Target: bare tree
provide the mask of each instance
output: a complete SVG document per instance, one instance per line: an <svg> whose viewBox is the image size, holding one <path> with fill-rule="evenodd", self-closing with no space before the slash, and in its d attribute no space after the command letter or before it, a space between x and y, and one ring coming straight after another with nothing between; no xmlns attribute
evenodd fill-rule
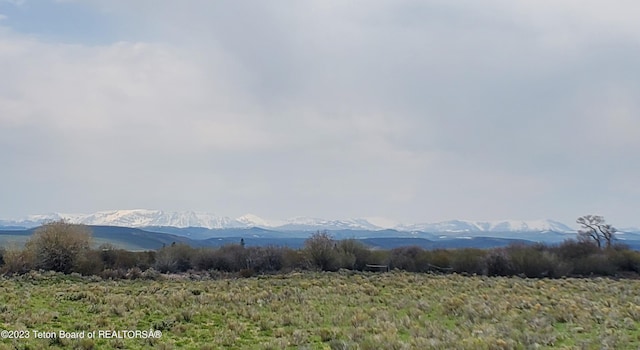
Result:
<svg viewBox="0 0 640 350"><path fill-rule="evenodd" d="M615 237L614 236L617 231L612 225L605 223L605 219L601 216L595 215L584 215L586 216L579 217L576 222L581 225L581 229L578 232L578 239L582 241L593 241L600 249L604 245L608 248L610 248Z"/></svg>

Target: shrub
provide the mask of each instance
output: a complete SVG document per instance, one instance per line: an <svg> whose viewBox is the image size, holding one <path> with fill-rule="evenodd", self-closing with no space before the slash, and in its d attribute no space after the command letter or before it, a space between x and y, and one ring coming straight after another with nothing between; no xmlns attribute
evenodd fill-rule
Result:
<svg viewBox="0 0 640 350"><path fill-rule="evenodd" d="M151 267L143 272L141 278L147 280L158 280L162 278L162 277L161 273Z"/></svg>
<svg viewBox="0 0 640 350"><path fill-rule="evenodd" d="M640 272L640 253L629 250L627 246L616 244L609 249L603 250L599 249L597 245L591 241L583 241L567 240L558 246L551 248L563 261L572 267L572 272L577 275L583 276L596 275L609 276L614 275L618 272Z"/></svg>
<svg viewBox="0 0 640 350"><path fill-rule="evenodd" d="M278 271L282 269L284 265L283 249L273 246L269 246L261 249L261 262L259 267L255 267L260 271L267 272L274 272Z"/></svg>
<svg viewBox="0 0 640 350"><path fill-rule="evenodd" d="M609 259L605 253L599 253L597 254L592 254L588 256L572 260L571 263L573 273L582 276L596 275L605 276L611 276L616 274L616 267Z"/></svg>
<svg viewBox="0 0 640 350"><path fill-rule="evenodd" d="M100 252L100 257L105 267L105 268L118 269L130 269L136 267L140 268L141 270L145 270L153 265L153 256L149 256L149 252L134 252L116 248L110 245L103 245L98 249Z"/></svg>
<svg viewBox="0 0 640 350"><path fill-rule="evenodd" d="M562 260L569 261L589 256L590 255L598 253L600 251L596 244L590 241L578 241L571 239L569 239L557 246L550 249L555 252Z"/></svg>
<svg viewBox="0 0 640 350"><path fill-rule="evenodd" d="M338 269L343 269L354 270L356 269L355 264L356 266L356 256L352 253L342 252L338 252L337 255L337 263Z"/></svg>
<svg viewBox="0 0 640 350"><path fill-rule="evenodd" d="M128 279L133 280L138 279L142 277L143 273L141 269L137 267L133 267L133 268L128 269L125 276Z"/></svg>
<svg viewBox="0 0 640 350"><path fill-rule="evenodd" d="M452 251L452 263L451 263L453 270L458 273L483 274L485 273L485 267L484 262L486 254L484 250L471 248L467 248L463 249L459 249Z"/></svg>
<svg viewBox="0 0 640 350"><path fill-rule="evenodd" d="M80 257L89 250L91 237L89 229L83 225L72 224L60 221L45 224L36 230L34 234L26 243L25 249L35 256L35 268L66 273L70 273Z"/></svg>
<svg viewBox="0 0 640 350"><path fill-rule="evenodd" d="M387 250L370 250L369 253L369 257L367 261L368 264L384 265L388 265L390 260L390 252Z"/></svg>
<svg viewBox="0 0 640 350"><path fill-rule="evenodd" d="M247 278L252 277L255 273L253 269L249 269L245 268L246 269L241 269L239 272L240 277Z"/></svg>
<svg viewBox="0 0 640 350"><path fill-rule="evenodd" d="M498 250L494 250L488 253L485 258L484 263L486 270L487 275L492 276L510 276L514 274L514 268L511 262L507 253L504 250L500 249Z"/></svg>
<svg viewBox="0 0 640 350"><path fill-rule="evenodd" d="M283 258L282 249L277 247L270 246L266 247L254 247L244 248L239 256L243 259L234 258L232 263L240 269L244 269L246 268L251 269L256 272L275 272L281 270L283 267Z"/></svg>
<svg viewBox="0 0 640 350"><path fill-rule="evenodd" d="M318 231L305 241L304 250L307 257L312 268L315 268L324 271L335 271L340 267L337 249L337 245L326 231L322 232Z"/></svg>
<svg viewBox="0 0 640 350"><path fill-rule="evenodd" d="M123 279L126 277L126 271L121 269L111 269L107 268L100 272L100 276L104 279L116 280Z"/></svg>
<svg viewBox="0 0 640 350"><path fill-rule="evenodd" d="M217 258L216 263L217 261L218 266L214 266L214 268L222 271L239 271L243 269L251 268L252 262L249 256L249 250L241 245L235 244L228 245L224 245L213 252ZM251 258L256 258L252 256Z"/></svg>
<svg viewBox="0 0 640 350"><path fill-rule="evenodd" d="M192 268L191 259L194 249L187 245L182 243L178 244L174 243L170 246L164 247L157 252L154 266L158 271L165 272L185 272Z"/></svg>
<svg viewBox="0 0 640 350"><path fill-rule="evenodd" d="M340 262L341 267L363 271L371 259L371 251L362 243L354 239L339 240L338 249L340 256L341 264Z"/></svg>
<svg viewBox="0 0 640 350"><path fill-rule="evenodd" d="M392 249L390 253L390 268L395 269L395 268L400 269L407 271L414 272L418 271L418 267L416 261L424 254L424 250L417 246L411 246L407 247L401 247Z"/></svg>
<svg viewBox="0 0 640 350"><path fill-rule="evenodd" d="M614 248L606 252L608 259L613 266L619 271L632 272L640 273L640 252L629 250L628 248L621 246L615 246Z"/></svg>
<svg viewBox="0 0 640 350"><path fill-rule="evenodd" d="M138 268L142 270L145 270L151 267L155 261L147 252L135 252L119 249L116 252L116 260L115 267L118 268L128 269L133 268ZM193 257L191 256L189 260Z"/></svg>
<svg viewBox="0 0 640 350"><path fill-rule="evenodd" d="M305 252L302 250L284 247L281 248L282 260L283 265L282 270L286 272L288 271L297 270L308 268L308 261Z"/></svg>
<svg viewBox="0 0 640 350"><path fill-rule="evenodd" d="M80 255L75 263L73 270L85 276L98 275L105 269L105 266L102 259L102 255L100 251L94 250L88 250Z"/></svg>
<svg viewBox="0 0 640 350"><path fill-rule="evenodd" d="M511 245L505 249L513 266L514 273L519 274L523 274L527 277L537 278L544 277L560 277L568 275L572 270L570 265L565 263L550 251L546 251L544 245L535 245L531 246L519 245Z"/></svg>
<svg viewBox="0 0 640 350"><path fill-rule="evenodd" d="M35 257L31 251L20 250L16 248L5 249L3 255L4 264L1 270L3 274L23 274L33 269L35 265Z"/></svg>
<svg viewBox="0 0 640 350"><path fill-rule="evenodd" d="M201 248L196 251L193 258L193 266L198 269L203 270L216 270L228 272L236 272L242 269L250 268L254 264L260 264L258 253L255 253L260 249L255 247L247 248L237 244L226 245L216 249L210 248Z"/></svg>
<svg viewBox="0 0 640 350"><path fill-rule="evenodd" d="M209 270L213 269L216 264L216 260L217 258L215 254L213 249L209 248L200 248L195 251L192 261L193 267L199 270Z"/></svg>
<svg viewBox="0 0 640 350"><path fill-rule="evenodd" d="M448 268L452 266L451 259L452 261L451 255L451 251L442 249L438 249L430 252L430 265L435 266L442 268Z"/></svg>

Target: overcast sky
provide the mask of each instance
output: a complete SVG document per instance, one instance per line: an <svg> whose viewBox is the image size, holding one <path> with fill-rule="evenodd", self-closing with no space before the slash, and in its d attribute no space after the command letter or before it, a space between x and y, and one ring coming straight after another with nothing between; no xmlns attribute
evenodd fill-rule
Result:
<svg viewBox="0 0 640 350"><path fill-rule="evenodd" d="M0 218L51 212L80 212L136 208L204 211L232 217L250 213L271 219L304 216L332 218L383 217L407 223L463 219L477 220L553 218L572 225L580 214L600 214L617 227L640 226L640 1L538 0L437 1L407 0L316 1L0 0Z"/></svg>

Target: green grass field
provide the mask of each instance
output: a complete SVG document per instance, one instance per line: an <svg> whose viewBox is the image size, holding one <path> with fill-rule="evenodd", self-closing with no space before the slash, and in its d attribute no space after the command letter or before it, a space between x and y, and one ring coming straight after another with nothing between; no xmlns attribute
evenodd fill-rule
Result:
<svg viewBox="0 0 640 350"><path fill-rule="evenodd" d="M126 348L189 349L298 349L516 349L545 348L590 349L636 349L640 347L640 282L635 280L581 279L537 280L513 278L467 277L455 275L443 276L397 272L385 273L298 273L242 279L198 280L184 276L154 280L127 280L111 281L49 273L33 273L18 277L0 279L0 328L7 330L0 341L0 349L39 349L47 347L90 349ZM84 335L85 339L51 338L50 334L58 334L62 330L71 334ZM161 337L152 339L141 334L152 329L162 331Z"/></svg>

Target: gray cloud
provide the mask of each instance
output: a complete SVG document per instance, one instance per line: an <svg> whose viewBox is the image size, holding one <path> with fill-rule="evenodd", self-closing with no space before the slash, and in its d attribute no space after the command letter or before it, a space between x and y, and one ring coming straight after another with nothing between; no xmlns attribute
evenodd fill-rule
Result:
<svg viewBox="0 0 640 350"><path fill-rule="evenodd" d="M425 221L455 218L483 219L551 217L567 221L586 213L595 212L626 225L636 225L639 140L638 69L640 27L628 7L596 2L491 1L481 4L472 1L260 2L218 2L104 1L85 2L112 25L108 30L118 41L111 43L64 43L5 28L0 29L0 121L1 146L0 161L9 169L0 176L2 198L19 198L3 209L9 216L44 211L84 211L129 207L208 210L234 216L249 212L274 218L301 215L338 217L385 216L407 221Z"/></svg>

